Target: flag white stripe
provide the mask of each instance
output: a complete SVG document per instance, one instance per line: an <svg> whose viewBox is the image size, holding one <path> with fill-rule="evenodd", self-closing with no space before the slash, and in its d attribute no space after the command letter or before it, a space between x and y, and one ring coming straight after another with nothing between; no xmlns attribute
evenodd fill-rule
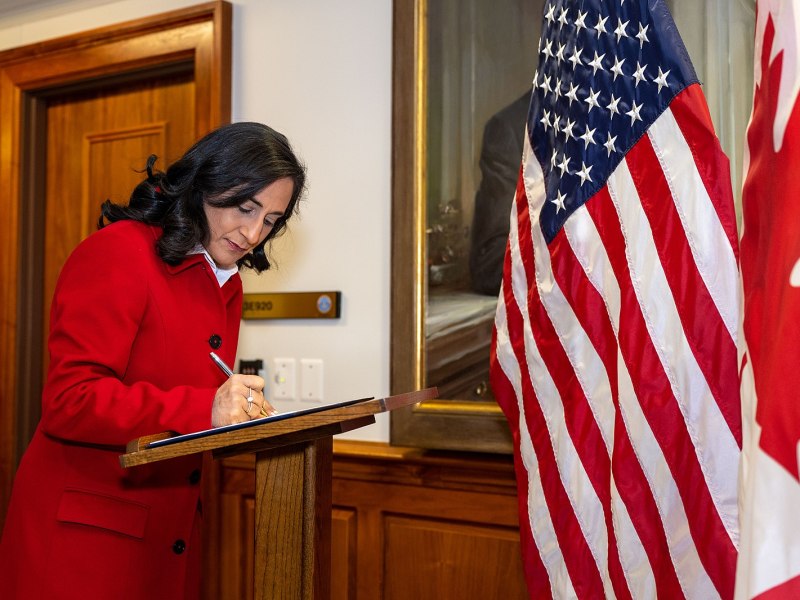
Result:
<svg viewBox="0 0 800 600"><path fill-rule="evenodd" d="M655 578L647 554L635 529L627 508L621 499L616 484L612 481L612 510L619 551L620 558L632 598L637 599L657 598Z"/></svg>
<svg viewBox="0 0 800 600"><path fill-rule="evenodd" d="M614 438L615 408L611 394L611 387L605 367L596 350L555 279L552 268L549 250L538 221L544 200L544 196L530 198L529 205L535 264L536 282L541 301L565 351L578 381L585 395L605 443L607 453L610 457ZM530 177L542 177L541 167L534 156L533 163L526 162L524 166L524 179L527 192ZM530 147L526 140L526 147ZM528 156L533 156L531 151Z"/></svg>
<svg viewBox="0 0 800 600"><path fill-rule="evenodd" d="M725 528L733 543L737 546L737 473L729 466L738 463L739 448L710 390L685 336L677 309L655 247L652 232L641 205L627 164L624 159L608 179L608 189L618 214L626 241L626 254L634 289L654 347L664 368L681 412L712 499Z"/></svg>
<svg viewBox="0 0 800 600"><path fill-rule="evenodd" d="M582 463L567 429L563 405L559 392L540 354L533 335L527 307L527 282L520 252L517 227L511 226L510 237L512 286L515 300L522 313L526 361L532 384L540 405L554 450L556 463L560 477L586 542L596 562L607 599L615 596L608 569L608 533L605 523L602 505ZM530 146L526 144L523 161L525 187L529 198L537 196L537 189L542 183L541 168L530 150ZM532 221L532 227L538 227L538 222ZM537 178L535 169L539 170ZM540 198L544 193L538 192Z"/></svg>
<svg viewBox="0 0 800 600"><path fill-rule="evenodd" d="M733 341L737 341L739 300L731 291L738 288L738 275L736 259L730 242L724 230L698 170L691 150L672 112L669 108L649 127L648 134L670 189L698 271L710 294Z"/></svg>
<svg viewBox="0 0 800 600"><path fill-rule="evenodd" d="M593 220L584 206L574 212L564 226L566 236L575 255L582 267L585 274L601 295L605 303L614 333L618 336L621 306L620 291L607 254Z"/></svg>
<svg viewBox="0 0 800 600"><path fill-rule="evenodd" d="M519 410L520 452L522 461L527 473L528 482L527 513L533 538L549 578L554 597L563 596L569 598L577 597L573 588L547 505L540 479L538 459L534 450L525 418L525 408L522 391L520 370L509 338L503 290L501 285L500 298L497 308L495 320L497 335L497 347L496 352L498 363L507 379L513 387Z"/></svg>
<svg viewBox="0 0 800 600"><path fill-rule="evenodd" d="M661 518L667 542L678 579L685 593L691 598L717 598L718 594L704 569L687 526L688 520L678 490L667 463L641 408L623 358L620 353L617 361L620 402L620 409L627 433L649 485ZM594 222L584 206L572 215L565 225L570 243L587 276L602 297L606 305L615 334L619 336L620 289L610 265L610 261ZM646 598L655 597L646 594L634 598Z"/></svg>
<svg viewBox="0 0 800 600"><path fill-rule="evenodd" d="M621 352L618 358L619 371L618 375L621 415L635 452L649 485L664 527L666 538L676 575L687 598L708 599L719 598L718 592L704 569L688 526L688 519L675 481L658 443L642 410L636 395L631 378L626 368Z"/></svg>
<svg viewBox="0 0 800 600"><path fill-rule="evenodd" d="M613 444L616 409L613 401L609 379L603 362L554 278L548 248L538 224L542 201L529 203L531 216L537 283L542 302L592 410L605 442L610 459ZM622 568L634 598L653 597L655 581L651 567L641 542L615 484L612 475L611 490L612 515ZM586 209L582 207L579 211L586 219L573 221L575 214L564 226L571 229L567 238L573 251L572 241L576 242L586 261L586 248L591 248L592 264L609 277L617 310L617 321L619 310L619 289L610 267L603 269L609 262L598 233ZM535 179L541 172L538 160L531 164L525 163L526 191L528 187L527 175L530 171Z"/></svg>

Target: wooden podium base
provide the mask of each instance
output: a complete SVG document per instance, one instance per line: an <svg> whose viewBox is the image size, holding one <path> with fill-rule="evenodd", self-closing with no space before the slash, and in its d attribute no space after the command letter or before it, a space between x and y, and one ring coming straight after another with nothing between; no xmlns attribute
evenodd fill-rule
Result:
<svg viewBox="0 0 800 600"><path fill-rule="evenodd" d="M330 598L330 519L317 519L317 515L331 514L332 438L327 437L319 440L256 453L256 494L261 500L255 505L255 563L263 568L255 569L255 600L269 600L277 598Z"/></svg>
<svg viewBox="0 0 800 600"><path fill-rule="evenodd" d="M437 397L436 387L425 390L379 399L371 399L276 421L261 420L233 428L180 436L159 434L143 437L128 444L127 453L119 457L122 467L129 467L209 450L215 458L253 452L256 457L254 587L255 600L297 599L302 600L330 599L331 549L332 436L376 422L375 414Z"/></svg>

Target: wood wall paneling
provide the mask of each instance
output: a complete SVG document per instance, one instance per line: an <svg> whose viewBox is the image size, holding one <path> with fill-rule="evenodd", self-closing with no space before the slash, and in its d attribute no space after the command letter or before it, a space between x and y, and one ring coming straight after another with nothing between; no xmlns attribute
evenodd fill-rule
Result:
<svg viewBox="0 0 800 600"><path fill-rule="evenodd" d="M511 459L507 456L435 453L363 442L334 442L333 466L331 589L334 600L502 599L511 600L526 598L519 544L516 487ZM206 513L207 520L220 519L219 540L208 540L206 551L219 557L219 587L205 590L206 598L252 598L253 504L255 485L253 456L240 456L221 461L222 501L217 516Z"/></svg>

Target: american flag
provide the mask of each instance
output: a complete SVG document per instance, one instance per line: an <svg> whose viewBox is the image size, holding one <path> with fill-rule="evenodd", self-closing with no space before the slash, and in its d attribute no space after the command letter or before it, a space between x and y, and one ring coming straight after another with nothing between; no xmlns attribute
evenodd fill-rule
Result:
<svg viewBox="0 0 800 600"><path fill-rule="evenodd" d="M744 452L741 503L742 511L742 537L736 588L736 598L781 599L800 598L800 400L800 233L800 106L797 99L800 88L800 0L758 0L755 38L754 105L747 136L746 180L743 189L743 224L741 270L744 294L742 385L745 420Z"/></svg>
<svg viewBox="0 0 800 600"><path fill-rule="evenodd" d="M737 235L728 162L720 147L697 79L667 7L660 0L547 0L529 111L525 147L514 201L492 352L492 386L514 434L524 568L531 598L732 598L738 541L737 472L741 449L741 424L737 366L738 300Z"/></svg>

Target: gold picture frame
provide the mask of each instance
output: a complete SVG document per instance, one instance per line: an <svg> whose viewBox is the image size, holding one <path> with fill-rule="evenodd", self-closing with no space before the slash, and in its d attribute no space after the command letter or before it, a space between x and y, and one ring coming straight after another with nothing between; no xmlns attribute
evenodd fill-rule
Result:
<svg viewBox="0 0 800 600"><path fill-rule="evenodd" d="M494 308L483 311L480 321L460 333L471 337L482 336L479 350L459 359L458 369L474 379L464 384L472 387L465 393L463 384L456 395L449 383L443 385L428 374L429 367L437 360L430 351L433 347L427 311L432 302L430 244L431 235L429 187L431 183L429 103L435 102L440 112L449 108L440 96L429 97L431 34L437 47L445 45L438 38L452 35L447 17L462 19L461 10L473 11L466 35L486 38L480 11L492 10L484 0L470 0L456 4L442 0L394 0L393 79L392 289L391 326L391 391L396 393L438 385L441 398L391 414L391 440L393 444L447 450L510 453L513 447L507 421L488 389L488 359ZM457 126L456 133L474 156L480 147L482 128L473 125L486 115L469 115L473 120ZM527 72L515 97L528 86L535 70L518 66L516 73ZM530 31L527 50L533 55L534 67L538 34ZM522 9L531 22L542 18L535 7ZM480 41L468 40L472 55L481 50ZM521 0L502 0L507 5L531 5ZM468 155L458 167L463 171L463 163L478 164ZM431 32L431 8L438 28ZM474 190L466 190L461 198L474 197ZM463 340L454 336L450 346L461 344ZM435 68L442 68L436 53ZM437 169L433 177L441 177Z"/></svg>

